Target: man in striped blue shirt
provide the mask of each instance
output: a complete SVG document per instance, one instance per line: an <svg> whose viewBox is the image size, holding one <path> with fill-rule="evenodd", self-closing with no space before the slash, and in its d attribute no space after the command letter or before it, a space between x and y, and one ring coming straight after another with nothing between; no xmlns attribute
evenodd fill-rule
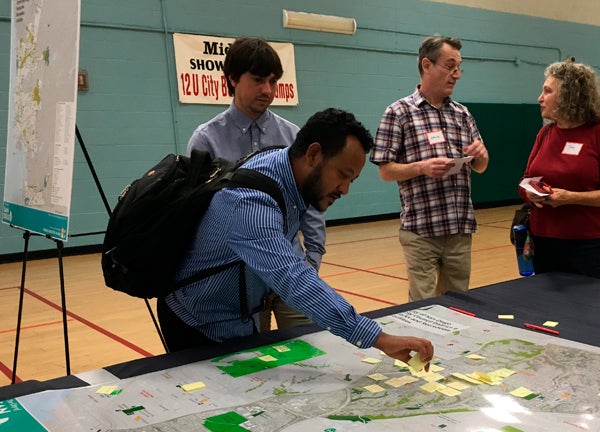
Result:
<svg viewBox="0 0 600 432"><path fill-rule="evenodd" d="M213 156L235 161L255 151L271 146L291 146L299 129L296 125L275 114L269 108L275 96L278 81L283 74L283 68L278 54L265 40L257 38L239 38L230 46L225 58L223 71L226 77L229 92L234 98L228 109L196 128L187 144L187 154L190 155L193 149L206 150ZM324 216L314 208L309 208L303 217L300 226L303 242L295 235L293 242L297 254L318 270L325 250L326 232ZM271 314L274 314L279 329L311 323L309 319L284 303L279 296L273 293L266 302L266 308L261 312L260 331L269 331L271 327Z"/></svg>
<svg viewBox="0 0 600 432"><path fill-rule="evenodd" d="M428 362L434 353L431 342L425 339L385 334L376 322L358 314L348 302L318 276L318 272L295 253L291 241L298 229L302 215L310 205L323 212L339 198L349 192L350 183L358 177L373 143L370 133L348 112L329 108L312 116L300 131L291 147L263 153L251 158L243 167L256 170L273 179L281 187L286 207L286 218L274 199L266 193L246 188L227 188L215 194L207 211L199 223L191 247L185 254L178 272L178 279L183 279L201 270L240 260L246 264L242 271L239 265L181 288L158 302L158 315L166 342L171 351L220 343L242 336L249 336L256 332L258 314L271 290L278 293L286 303L304 313L321 327L361 348L376 347L392 357L407 361L412 350L418 352L422 361ZM239 285L245 279L247 305L241 306ZM247 317L242 312L242 308L250 311Z"/></svg>

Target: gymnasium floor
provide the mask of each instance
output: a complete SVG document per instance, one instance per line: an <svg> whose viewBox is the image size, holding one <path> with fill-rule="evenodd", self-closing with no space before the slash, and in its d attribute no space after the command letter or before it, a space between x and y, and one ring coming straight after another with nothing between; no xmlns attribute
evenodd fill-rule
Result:
<svg viewBox="0 0 600 432"><path fill-rule="evenodd" d="M75 374L147 356L162 354L164 350L143 300L130 297L104 286L97 253L63 258L71 374ZM327 252L323 260L320 275L361 312L379 309L387 306L406 303L408 286L405 263L398 240L398 219L332 227L327 230ZM27 266L23 312L17 368L17 382L28 380L45 380L64 375L66 371L59 275L57 259L28 261ZM480 230L473 238L471 289L520 277L517 270L514 248L508 241L509 227L516 206L476 210ZM0 386L11 384L22 263L0 264ZM149 302L154 309L154 299Z"/></svg>

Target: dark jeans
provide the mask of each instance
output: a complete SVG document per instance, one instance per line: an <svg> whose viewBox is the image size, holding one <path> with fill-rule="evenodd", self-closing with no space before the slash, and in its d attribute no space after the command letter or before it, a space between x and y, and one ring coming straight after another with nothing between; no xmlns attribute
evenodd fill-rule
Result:
<svg viewBox="0 0 600 432"><path fill-rule="evenodd" d="M157 314L163 336L170 352L178 351L189 348L199 347L214 346L219 345L219 343L208 338L201 332L183 322L171 309L165 302L164 297L157 299Z"/></svg>
<svg viewBox="0 0 600 432"><path fill-rule="evenodd" d="M593 277L600 278L600 239L559 239L533 236L534 248L534 254L533 259L534 269L536 274L551 272L562 272L579 274Z"/></svg>

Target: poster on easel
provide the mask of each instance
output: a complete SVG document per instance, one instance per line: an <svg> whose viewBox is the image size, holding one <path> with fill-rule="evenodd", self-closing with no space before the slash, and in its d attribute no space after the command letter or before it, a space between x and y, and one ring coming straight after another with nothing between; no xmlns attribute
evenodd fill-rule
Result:
<svg viewBox="0 0 600 432"><path fill-rule="evenodd" d="M14 227L64 241L68 239L74 156L79 45L80 0L12 0L11 17L10 75L4 199L1 221Z"/></svg>

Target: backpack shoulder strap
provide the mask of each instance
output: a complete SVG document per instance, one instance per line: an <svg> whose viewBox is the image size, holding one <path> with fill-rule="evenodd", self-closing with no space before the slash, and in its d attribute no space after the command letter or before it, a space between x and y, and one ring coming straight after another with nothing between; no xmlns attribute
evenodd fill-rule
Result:
<svg viewBox="0 0 600 432"><path fill-rule="evenodd" d="M287 211L283 194L277 183L269 177L255 170L243 168L239 168L234 171L230 180L223 184L223 187L239 187L255 189L269 194L278 204L283 214L285 226L287 223L286 217ZM248 307L248 297L244 270L246 264L242 261L236 261L199 272L182 280L177 283L178 288L182 287L235 266L240 266L239 270L240 274L238 284L239 288L240 306L242 321L246 322L249 320L254 321ZM258 331L254 322L254 333Z"/></svg>
<svg viewBox="0 0 600 432"><path fill-rule="evenodd" d="M269 177L257 171L243 168L240 168L233 171L231 179L221 184L220 187L242 187L254 189L267 193L276 200L284 216L284 225L287 224L286 218L287 214L285 201L281 190L275 181ZM212 268L206 269L176 282L176 288L180 288L240 264L241 261L236 261L225 264Z"/></svg>
<svg viewBox="0 0 600 432"><path fill-rule="evenodd" d="M284 223L287 213L284 197L277 183L271 178L255 170L243 168L238 168L234 173L230 181L226 185L226 187L241 187L255 189L269 194L278 204L284 216Z"/></svg>

